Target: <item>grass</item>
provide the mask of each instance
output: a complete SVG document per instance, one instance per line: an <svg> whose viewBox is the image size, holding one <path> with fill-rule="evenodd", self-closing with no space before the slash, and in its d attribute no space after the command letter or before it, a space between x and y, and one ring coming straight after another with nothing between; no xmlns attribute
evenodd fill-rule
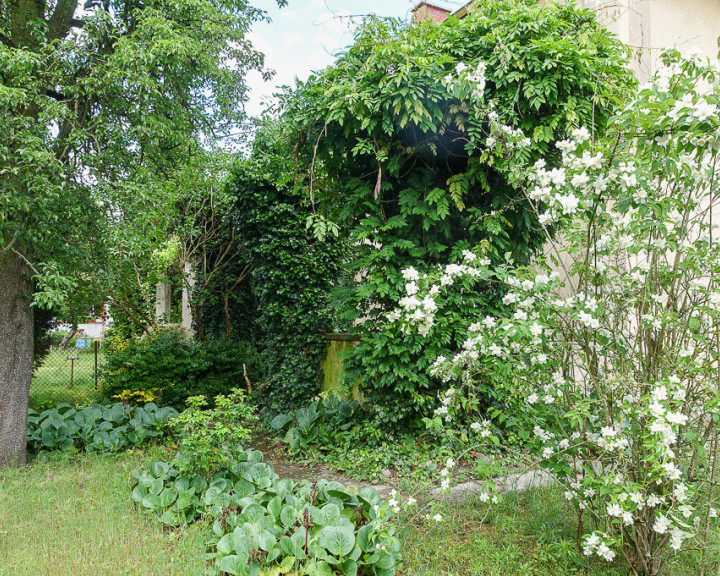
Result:
<svg viewBox="0 0 720 576"><path fill-rule="evenodd" d="M503 502L490 508L486 505L471 501L461 505L446 506L439 510L444 517L441 523L424 521L412 524L402 532L403 548L403 562L400 574L404 576L562 576L575 574L585 576L627 576L629 571L622 558L618 557L611 563L595 557L588 559L576 548L576 515L558 489L546 487L505 495ZM669 553L667 561L668 576L694 576L701 573L700 564L701 555L699 550L688 550L681 553ZM720 533L715 533L706 562L706 576L720 575Z"/></svg>
<svg viewBox="0 0 720 576"><path fill-rule="evenodd" d="M203 570L203 544L206 536L203 525L196 525L178 532L165 532L158 521L135 511L128 488L131 471L152 458L126 453L116 457L84 455L46 463L35 463L19 470L3 470L0 474L0 576L199 576Z"/></svg>
<svg viewBox="0 0 720 576"><path fill-rule="evenodd" d="M209 527L202 522L178 531L165 531L156 520L134 509L129 491L131 471L154 459L167 459L169 455L161 447L145 453L127 452L117 456L78 455L44 463L34 463L20 470L0 471L0 576L200 576L203 572L204 543L209 534ZM574 514L557 489L541 488L518 494L507 494L503 502L489 510L476 502L440 507L444 522L437 523L419 518L405 518L399 533L403 555L398 576L554 576L574 574L588 576L626 576L628 572L621 559L611 564L598 559L589 560L577 551ZM699 574L699 552L690 551L669 558L670 576L689 576ZM706 576L718 574L719 537L707 547L712 551Z"/></svg>
<svg viewBox="0 0 720 576"><path fill-rule="evenodd" d="M36 409L44 409L65 402L75 405L91 403L96 396L95 383L95 357L92 349L69 349L62 351L56 350L51 352L44 359L41 366L37 368L33 374L30 396L30 407ZM102 367L103 357L103 352L98 352L98 367ZM69 357L78 358L71 362Z"/></svg>

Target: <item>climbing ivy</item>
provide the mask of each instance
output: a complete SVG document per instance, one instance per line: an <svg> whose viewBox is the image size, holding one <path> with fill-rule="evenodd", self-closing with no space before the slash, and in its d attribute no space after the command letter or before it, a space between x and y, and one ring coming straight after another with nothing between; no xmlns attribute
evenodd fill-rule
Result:
<svg viewBox="0 0 720 576"><path fill-rule="evenodd" d="M292 179L291 154L286 154L274 127L268 126L256 136L252 158L239 161L229 181L230 190L236 199L230 232L239 240L235 245L239 253L235 267L224 276L231 282L245 269L248 277L232 291L228 307L234 330L252 341L263 356L268 374L265 382L255 388L261 402L273 412L297 407L308 402L320 392L321 373L320 364L327 346L324 334L335 329L335 314L331 305L332 288L340 281L347 256L346 242L331 235L319 240L306 223L313 213L301 190L295 190ZM224 321L217 301L214 306L206 306L202 316L209 330L224 333Z"/></svg>

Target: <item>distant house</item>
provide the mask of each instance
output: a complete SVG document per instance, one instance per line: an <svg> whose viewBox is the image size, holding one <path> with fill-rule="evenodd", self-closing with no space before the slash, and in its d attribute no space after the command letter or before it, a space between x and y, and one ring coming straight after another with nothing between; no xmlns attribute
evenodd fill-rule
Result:
<svg viewBox="0 0 720 576"><path fill-rule="evenodd" d="M432 20L439 22L446 20L451 12L452 10L441 7L437 5L425 2L421 2L412 9L413 21L421 21Z"/></svg>

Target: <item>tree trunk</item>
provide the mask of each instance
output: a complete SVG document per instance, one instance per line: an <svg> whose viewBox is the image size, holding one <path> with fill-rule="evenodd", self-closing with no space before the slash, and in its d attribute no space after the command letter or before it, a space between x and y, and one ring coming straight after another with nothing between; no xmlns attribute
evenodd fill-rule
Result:
<svg viewBox="0 0 720 576"><path fill-rule="evenodd" d="M7 466L19 467L25 464L26 458L27 411L32 370L33 348L33 312L31 305L32 284L29 280L27 267L21 258L12 252L0 250L0 468Z"/></svg>
<svg viewBox="0 0 720 576"><path fill-rule="evenodd" d="M77 331L77 324L74 320L71 324L71 328L67 335L65 335L59 345L59 350L64 351L68 344Z"/></svg>

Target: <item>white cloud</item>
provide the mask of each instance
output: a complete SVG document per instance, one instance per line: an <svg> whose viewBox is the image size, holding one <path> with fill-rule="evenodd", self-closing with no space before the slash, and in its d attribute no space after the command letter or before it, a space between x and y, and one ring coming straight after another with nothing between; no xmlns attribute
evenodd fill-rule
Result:
<svg viewBox="0 0 720 576"><path fill-rule="evenodd" d="M305 43L306 41L305 37L301 34L297 32L287 32L283 34L283 41L285 45L289 46L300 45Z"/></svg>

